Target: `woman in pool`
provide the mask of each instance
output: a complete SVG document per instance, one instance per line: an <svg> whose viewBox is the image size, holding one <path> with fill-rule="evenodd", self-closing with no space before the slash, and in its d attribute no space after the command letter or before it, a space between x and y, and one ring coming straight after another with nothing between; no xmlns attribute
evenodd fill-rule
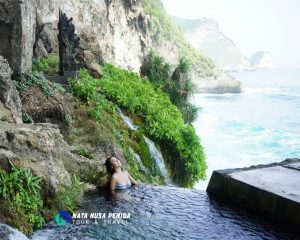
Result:
<svg viewBox="0 0 300 240"><path fill-rule="evenodd" d="M136 185L140 183L138 182L126 171L122 171L121 167L122 165L120 161L116 157L112 156L111 155L108 159L107 157L105 164L107 169L111 176L110 177L110 190L113 194L114 192L114 190L123 189L125 189L131 186L131 184L132 184Z"/></svg>

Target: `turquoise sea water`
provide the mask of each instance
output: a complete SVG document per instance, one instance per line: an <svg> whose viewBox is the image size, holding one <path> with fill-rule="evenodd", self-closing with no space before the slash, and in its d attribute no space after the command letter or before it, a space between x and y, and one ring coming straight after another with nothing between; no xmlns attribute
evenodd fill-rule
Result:
<svg viewBox="0 0 300 240"><path fill-rule="evenodd" d="M300 158L300 69L298 70L261 70L253 72L236 73L232 75L241 81L243 86L243 93L239 94L195 94L191 101L202 109L197 120L193 123L205 149L208 168L207 173L207 180L197 183L195 188L200 189L206 189L212 171L218 169L235 168L281 161L287 158Z"/></svg>

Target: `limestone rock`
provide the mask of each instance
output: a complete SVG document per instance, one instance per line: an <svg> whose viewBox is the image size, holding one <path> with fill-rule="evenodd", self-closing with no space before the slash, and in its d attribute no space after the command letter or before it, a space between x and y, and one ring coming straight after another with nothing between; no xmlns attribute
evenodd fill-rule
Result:
<svg viewBox="0 0 300 240"><path fill-rule="evenodd" d="M9 161L19 164L21 166L31 168L35 174L41 177L43 181L43 186L44 192L47 196L50 195L54 196L58 191L61 186L70 186L71 184L70 174L65 169L61 159L65 152L68 152L68 146L64 141L62 135L61 135L57 126L49 124L40 124L28 125L30 124L18 125L6 123L0 125L0 141L1 143L0 148L1 150L0 155L1 165L2 167L9 166Z"/></svg>
<svg viewBox="0 0 300 240"><path fill-rule="evenodd" d="M82 50L77 54L76 59L83 63L84 66L94 78L101 78L103 75L102 71L99 64L100 64L101 59L97 59L93 53L91 51L87 50Z"/></svg>
<svg viewBox="0 0 300 240"><path fill-rule="evenodd" d="M127 167L127 163L124 157L124 154L121 148L118 147L107 141L102 141L93 148L93 154L95 155L95 159L101 160L102 164L105 164L106 159L111 156L114 156L121 161L122 165L122 167L126 168Z"/></svg>
<svg viewBox="0 0 300 240"><path fill-rule="evenodd" d="M55 196L61 187L67 187L71 185L70 174L78 174L85 182L102 185L108 181L106 168L104 163L109 154L115 153L123 162L125 161L121 151L109 144L105 144L97 148L94 159L89 159L72 153L71 148L64 140L57 125L47 123L39 124L23 124L17 125L4 122L0 127L0 167L9 170L10 168L10 162L15 163L21 166L31 168L35 174L42 178L42 188L45 196Z"/></svg>
<svg viewBox="0 0 300 240"><path fill-rule="evenodd" d="M64 134L67 132L68 128L67 116L71 113L69 109L63 93L62 93L55 89L55 97L47 97L38 86L33 85L28 88L26 92L21 94L22 100L22 109L23 113L30 115L35 123L51 123L59 125Z"/></svg>
<svg viewBox="0 0 300 240"><path fill-rule="evenodd" d="M41 39L37 39L39 40L35 43L34 51L35 51L34 53L36 57L40 57L47 58L48 54L48 53Z"/></svg>
<svg viewBox="0 0 300 240"><path fill-rule="evenodd" d="M0 31L2 36L6 36L0 38L0 55L3 55L8 61L14 73L19 74L24 73L31 70L32 64L32 58L33 46L35 39L36 10L36 0L12 0L8 1L4 0L0 0Z"/></svg>
<svg viewBox="0 0 300 240"><path fill-rule="evenodd" d="M72 17L77 33L80 38L80 47L85 51L90 50L96 59L104 59L105 62L111 63L125 69L139 73L145 58L151 49L154 49L172 65L177 65L180 57L186 54L186 50L181 49L174 41L155 30L151 16L145 13L142 5L142 1L132 0L96 0L92 1L86 0L75 0L71 1L63 0L37 0L38 4L37 11L39 24L47 24L51 30L47 33L53 47L52 51L58 54L58 47L57 40L50 36L57 35L57 25L59 13L59 8L66 13L68 17ZM204 57L200 57L193 68L195 69L190 78L195 82L200 82L205 78L209 78L220 77L219 70L210 59ZM94 62L84 61L86 67L90 69L91 73L96 76L101 75L97 66L99 61ZM192 46L187 43L191 56L194 55ZM239 91L238 85L235 80L232 84L238 87L234 91ZM215 86L226 90L221 83L219 87L216 82ZM206 89L199 89L200 92Z"/></svg>
<svg viewBox="0 0 300 240"><path fill-rule="evenodd" d="M21 101L18 93L14 85L11 80L11 76L12 72L8 64L7 60L0 56L0 100L11 112L13 118L15 122L19 124L22 123ZM7 110L6 113L4 108L2 108L5 116L7 116ZM0 108L1 110L1 105Z"/></svg>
<svg viewBox="0 0 300 240"><path fill-rule="evenodd" d="M256 69L272 69L273 67L273 61L270 52L262 51L258 51L251 56L251 60L254 65Z"/></svg>
<svg viewBox="0 0 300 240"><path fill-rule="evenodd" d="M15 122L11 112L6 106L5 108L5 106L0 100L0 121L4 121L13 123Z"/></svg>
<svg viewBox="0 0 300 240"><path fill-rule="evenodd" d="M211 93L215 94L232 93L240 93L242 90L242 86L241 82L237 80L233 77L228 74L223 73L225 72L220 72L219 76L215 78L213 77L209 79L203 79L200 81L193 81L196 87L195 92L200 93Z"/></svg>
<svg viewBox="0 0 300 240"><path fill-rule="evenodd" d="M102 57L106 61L127 69L130 65L134 71L138 72L145 56L152 47L156 48L169 62L174 63L178 61L179 51L172 43L167 43L155 40L151 31L149 21L150 17L145 14L141 5L141 1L131 0L119 0L111 1L97 0L93 1L83 0L76 0L72 1L62 0L37 0L38 4L37 13L42 24L50 24L53 33L48 32L48 36L56 42L51 43L53 46L53 52L58 54L58 48L57 39L51 38L52 33L57 34L57 23L59 15L59 8L66 13L68 17L73 17L73 21L83 49L91 51L97 60ZM90 68L94 69L95 65L92 61ZM100 62L96 61L97 65Z"/></svg>
<svg viewBox="0 0 300 240"><path fill-rule="evenodd" d="M53 49L59 47L56 45L57 35L55 29L53 29L53 25L50 23L45 23L47 24L43 24L42 30L39 34L40 37L48 53L54 52L53 51Z"/></svg>

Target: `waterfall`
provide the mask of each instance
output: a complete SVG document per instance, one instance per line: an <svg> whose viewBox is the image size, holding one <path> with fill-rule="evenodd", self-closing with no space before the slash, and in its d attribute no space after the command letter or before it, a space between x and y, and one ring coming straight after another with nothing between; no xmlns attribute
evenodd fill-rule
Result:
<svg viewBox="0 0 300 240"><path fill-rule="evenodd" d="M144 165L142 160L139 155L130 148L129 148L131 152L134 156L139 165L140 168L143 173L148 173L149 171Z"/></svg>
<svg viewBox="0 0 300 240"><path fill-rule="evenodd" d="M160 151L158 150L153 141L143 135L143 136L148 147L150 152L151 158L154 162L156 168L157 168L164 179L166 184L168 185L172 184L172 182L169 176L165 166L163 157ZM116 108L119 114L128 127L132 130L136 130L140 127L138 126L133 124L132 120L128 117L124 115L120 108ZM137 154L131 149L132 152L140 166L142 171L148 172L146 168L145 168L139 155Z"/></svg>
<svg viewBox="0 0 300 240"><path fill-rule="evenodd" d="M166 184L169 185L173 182L171 180L170 178L166 169L166 168L163 157L160 151L158 150L153 141L152 141L148 138L144 136L143 136L148 146L151 156L152 160L156 163L155 164L159 170L164 179Z"/></svg>
<svg viewBox="0 0 300 240"><path fill-rule="evenodd" d="M128 127L132 130L137 130L139 127L138 126L133 124L131 119L123 114L123 113L120 108L117 108L117 110L119 114Z"/></svg>

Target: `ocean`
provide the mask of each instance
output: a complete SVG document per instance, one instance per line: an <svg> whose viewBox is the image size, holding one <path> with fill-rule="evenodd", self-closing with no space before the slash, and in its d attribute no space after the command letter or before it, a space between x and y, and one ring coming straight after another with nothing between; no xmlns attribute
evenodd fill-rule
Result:
<svg viewBox="0 0 300 240"><path fill-rule="evenodd" d="M207 166L207 180L198 182L195 186L196 189L205 190L213 170L232 168L237 168L282 161L287 158L300 158L300 69L295 70L261 70L250 72L242 72L231 75L242 82L243 92L239 94L194 94L190 101L202 108L197 119L193 124L205 150Z"/></svg>

